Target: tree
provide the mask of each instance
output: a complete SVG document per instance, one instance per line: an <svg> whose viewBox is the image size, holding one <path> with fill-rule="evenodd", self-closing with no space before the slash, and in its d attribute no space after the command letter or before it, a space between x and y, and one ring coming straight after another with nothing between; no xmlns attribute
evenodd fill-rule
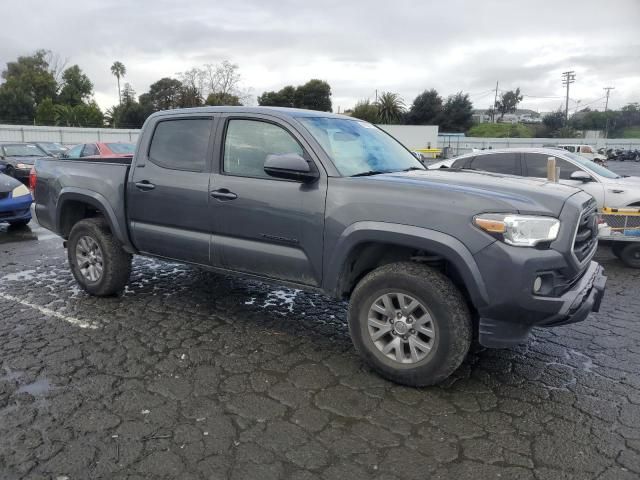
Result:
<svg viewBox="0 0 640 480"><path fill-rule="evenodd" d="M560 110L556 111L548 114L543 117L543 123L547 129L549 133L554 132L558 130L564 126L564 111Z"/></svg>
<svg viewBox="0 0 640 480"><path fill-rule="evenodd" d="M358 102L351 112L351 116L371 123L378 123L379 119L377 106L368 99Z"/></svg>
<svg viewBox="0 0 640 480"><path fill-rule="evenodd" d="M454 95L448 97L444 105L442 113L442 118L440 122L440 127L442 131L451 132L464 132L472 126L473 122L472 118L473 106L469 98L469 95L459 92Z"/></svg>
<svg viewBox="0 0 640 480"><path fill-rule="evenodd" d="M430 90L426 90L420 94L415 98L409 111L406 117L406 123L414 125L431 125L438 124L443 107L443 100L434 88Z"/></svg>
<svg viewBox="0 0 640 480"><path fill-rule="evenodd" d="M72 106L76 106L83 103L89 99L93 93L93 85L88 76L83 73L77 64L65 70L62 74L62 86L58 98L58 103L65 104Z"/></svg>
<svg viewBox="0 0 640 480"><path fill-rule="evenodd" d="M292 86L286 86L279 91L271 91L265 92L257 98L259 106L275 106L293 108L296 106L296 87Z"/></svg>
<svg viewBox="0 0 640 480"><path fill-rule="evenodd" d="M205 74L208 84L209 94L214 93L225 95L238 95L239 89L239 84L241 76L238 72L239 66L227 60L225 60L219 64L207 64L204 66Z"/></svg>
<svg viewBox="0 0 640 480"><path fill-rule="evenodd" d="M59 104L54 106L55 116L55 125L71 127L100 127L104 126L104 117L100 109L94 101L87 104L82 104L74 106Z"/></svg>
<svg viewBox="0 0 640 480"><path fill-rule="evenodd" d="M111 67L111 73L116 76L117 80L119 99L119 103L123 102L122 101L120 87L120 78L126 76L126 67L122 62L118 61L114 61L113 65Z"/></svg>
<svg viewBox="0 0 640 480"><path fill-rule="evenodd" d="M35 123L38 125L42 125L51 126L56 124L56 119L55 106L53 100L50 98L46 98L39 104L36 110L35 117Z"/></svg>
<svg viewBox="0 0 640 480"><path fill-rule="evenodd" d="M136 93L131 84L127 82L124 86L122 93L121 99L123 104L128 104L132 103L136 101Z"/></svg>
<svg viewBox="0 0 640 480"><path fill-rule="evenodd" d="M240 99L238 96L228 93L210 93L205 102L206 105L215 106L241 106L242 104Z"/></svg>
<svg viewBox="0 0 640 480"><path fill-rule="evenodd" d="M183 85L179 80L165 77L150 85L148 92L140 96L139 100L141 105L145 106L153 112L161 110L173 109L179 107Z"/></svg>
<svg viewBox="0 0 640 480"><path fill-rule="evenodd" d="M332 111L331 92L330 85L325 81L316 79L312 79L306 83L297 87L295 94L295 104L297 108L302 108L321 111Z"/></svg>
<svg viewBox="0 0 640 480"><path fill-rule="evenodd" d="M506 113L513 113L515 112L520 101L522 101L523 97L520 93L520 89L518 88L514 91L508 91L503 93L497 103L496 106L497 111L500 113L500 119L501 121Z"/></svg>
<svg viewBox="0 0 640 480"><path fill-rule="evenodd" d="M383 92L376 103L380 123L385 124L389 124L398 123L404 114L405 108L404 102L398 94L389 92Z"/></svg>
<svg viewBox="0 0 640 480"><path fill-rule="evenodd" d="M30 123L34 118L37 106L47 98L54 99L57 92L57 85L55 79L49 70L49 66L46 60L47 52L43 50L39 50L30 56L21 56L15 61L7 63L6 69L2 72L1 76L4 81L0 86L0 119L7 122Z"/></svg>

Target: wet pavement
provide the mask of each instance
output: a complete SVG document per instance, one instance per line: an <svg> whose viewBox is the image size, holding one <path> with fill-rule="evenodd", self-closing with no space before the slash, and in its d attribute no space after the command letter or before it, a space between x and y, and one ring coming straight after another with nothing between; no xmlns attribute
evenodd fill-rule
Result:
<svg viewBox="0 0 640 480"><path fill-rule="evenodd" d="M377 377L354 355L345 321L345 305L311 294L203 272L191 267L136 257L130 285L121 297L102 299L89 297L77 288L67 267L61 241L36 225L18 232L0 227L0 478L59 479L109 478L252 479L488 479L638 479L640 472L640 272L626 268L604 248L598 255L610 278L601 311L583 323L536 332L528 344L512 350L475 349L460 369L443 386L421 389L401 387Z"/></svg>

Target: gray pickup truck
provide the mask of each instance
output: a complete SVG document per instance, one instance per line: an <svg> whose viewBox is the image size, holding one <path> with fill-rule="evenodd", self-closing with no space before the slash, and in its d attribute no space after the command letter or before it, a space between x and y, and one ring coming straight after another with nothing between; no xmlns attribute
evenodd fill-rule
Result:
<svg viewBox="0 0 640 480"><path fill-rule="evenodd" d="M32 179L38 222L65 239L70 267L78 283L91 295L106 296L121 291L129 279L132 254L158 257L324 293L349 302L348 323L355 348L381 375L400 383L417 386L438 383L458 369L475 337L485 347L506 347L526 341L531 327L548 327L580 321L599 308L606 281L602 268L592 260L598 243L595 199L577 188L497 174L462 171L429 171L398 141L369 123L330 113L280 108L211 107L158 112L145 121L133 159L53 160L37 161Z"/></svg>

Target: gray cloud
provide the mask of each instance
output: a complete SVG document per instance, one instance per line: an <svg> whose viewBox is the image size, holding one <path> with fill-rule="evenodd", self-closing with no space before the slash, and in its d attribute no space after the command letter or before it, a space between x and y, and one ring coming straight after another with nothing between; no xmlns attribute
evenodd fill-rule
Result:
<svg viewBox="0 0 640 480"><path fill-rule="evenodd" d="M594 102L602 95L602 86L617 85L610 102L613 107L640 100L640 39L637 34L640 17L640 3L636 0L601 1L587 0L516 2L503 0L430 2L366 0L328 0L316 5L293 0L197 0L189 2L139 0L135 2L112 0L51 2L47 0L24 0L3 6L3 27L0 31L0 59L2 63L39 48L51 49L81 66L94 81L97 99L104 108L116 102L115 81L108 69L116 58L127 65L127 80L141 94L153 81L197 65L229 59L240 65L243 84L258 93L315 77L331 82L335 107L348 108L361 98L373 98L376 89L400 92L407 104L423 89L435 88L445 96L461 90L470 93L478 108L485 108L493 100L489 91L499 79L502 90L518 87L527 95L522 105L543 110L558 108L563 92L559 74L566 69L575 69L578 78L571 95L573 104Z"/></svg>

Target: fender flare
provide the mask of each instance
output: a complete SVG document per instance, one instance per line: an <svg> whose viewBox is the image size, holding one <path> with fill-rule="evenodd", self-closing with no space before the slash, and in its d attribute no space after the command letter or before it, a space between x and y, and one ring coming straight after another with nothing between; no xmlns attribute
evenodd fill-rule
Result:
<svg viewBox="0 0 640 480"><path fill-rule="evenodd" d="M339 296L339 285L344 265L350 254L358 245L372 242L387 243L418 249L422 249L437 254L453 264L460 274L475 307L479 308L488 304L489 300L484 281L473 255L461 241L447 234L434 230L408 225L369 221L363 221L352 224L344 230L331 250L337 253L327 260L325 271L327 281L324 286L325 291L329 292L335 296Z"/></svg>
<svg viewBox="0 0 640 480"><path fill-rule="evenodd" d="M62 214L66 201L79 201L90 205L103 213L108 224L113 234L121 243L126 251L133 254L135 250L129 239L126 225L121 224L116 213L108 200L102 194L90 190L73 187L67 187L62 189L59 195L56 207L55 226L57 232L62 232Z"/></svg>

